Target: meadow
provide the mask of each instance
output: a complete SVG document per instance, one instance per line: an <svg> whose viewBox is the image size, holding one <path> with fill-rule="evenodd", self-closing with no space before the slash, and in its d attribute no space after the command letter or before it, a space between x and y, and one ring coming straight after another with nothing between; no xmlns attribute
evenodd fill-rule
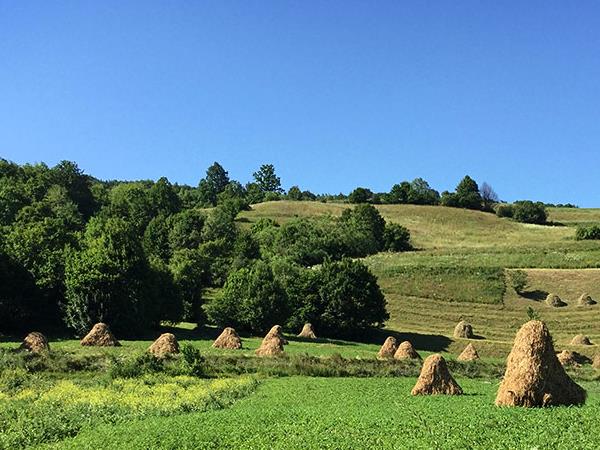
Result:
<svg viewBox="0 0 600 450"><path fill-rule="evenodd" d="M242 335L244 348L233 352L210 347L220 330L209 327L194 330L194 324L173 325L134 341L122 340L119 348L84 348L71 336L50 336L51 353L40 356L13 353L22 336L0 336L0 448L207 448L258 449L267 448L487 448L599 448L600 440L594 432L600 424L600 375L590 366L569 369L569 373L589 391L586 406L528 410L497 408L492 404L516 330L533 314L546 322L553 336L556 350L571 349L592 357L598 346L571 346L570 341L575 334L584 333L596 344L600 343L597 321L599 306L577 307L576 300L584 291L600 302L600 244L574 240L576 224L600 223L600 210L554 208L549 211L553 226L525 225L487 213L450 208L408 205L377 206L385 219L410 228L414 250L401 253L381 253L364 258L385 294L390 317L383 330L375 331L357 341L334 339L303 340L292 336L300 330L286 330L290 342L282 358L258 358L253 355L262 337ZM414 397L410 395L421 365L410 361L378 361L375 354L388 334L411 342L423 357L439 351L449 360L449 367L466 393L459 397ZM279 201L260 204L241 214L237 222L245 228L264 216L283 223L299 216L338 215L350 205L328 203ZM143 355L160 332L173 332L181 344L199 350L198 370L192 370L181 355L158 362ZM472 322L476 336L474 340L452 338L453 327L462 319ZM518 295L506 280L516 268L528 274L527 287ZM475 363L460 363L455 358L470 341L483 358ZM548 293L557 293L568 306L554 309L542 302ZM219 294L210 290L206 298Z"/></svg>

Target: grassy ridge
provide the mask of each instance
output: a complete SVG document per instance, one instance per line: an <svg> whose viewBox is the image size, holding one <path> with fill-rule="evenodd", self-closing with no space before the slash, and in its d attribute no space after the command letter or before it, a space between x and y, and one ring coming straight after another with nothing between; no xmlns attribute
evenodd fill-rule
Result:
<svg viewBox="0 0 600 450"><path fill-rule="evenodd" d="M495 383L458 379L467 395L456 397L411 397L410 392L415 378L375 379L332 379L295 377L265 381L253 395L227 409L183 416L136 421L123 426L103 427L83 433L74 439L61 442L53 448L108 449L172 448L193 449L307 449L416 448L420 449L445 448L501 449L508 448L599 448L600 438L595 431L600 425L600 395L597 384L587 384L589 399L584 407L554 408L550 414L544 409L496 408L493 403L497 387Z"/></svg>

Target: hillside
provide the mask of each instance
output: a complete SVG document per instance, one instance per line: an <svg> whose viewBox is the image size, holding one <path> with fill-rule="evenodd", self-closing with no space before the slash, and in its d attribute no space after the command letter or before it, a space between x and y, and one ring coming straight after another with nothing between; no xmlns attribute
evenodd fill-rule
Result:
<svg viewBox="0 0 600 450"><path fill-rule="evenodd" d="M391 317L386 326L391 331L429 335L451 336L454 325L462 318L472 322L476 333L483 338L478 345L492 355L502 355L506 353L516 330L527 318L527 310L530 306L547 322L560 348L567 347L572 336L581 332L600 343L600 327L596 324L600 305L586 308L574 306L577 299L585 291L600 301L600 247L597 243L576 241L574 237L576 223L600 223L600 209L550 208L550 221L563 225L543 226L522 224L487 213L435 206L397 205L379 205L378 209L386 220L402 224L410 230L415 251L400 253L382 253L366 258L366 262L377 276L386 297ZM321 215L338 215L351 205L283 201L258 204L240 215L241 223L250 223L267 216L281 223L297 217ZM529 276L529 285L524 296L519 296L509 287L505 289L505 274L513 268L525 268ZM563 308L551 308L543 303L546 293L556 293L569 304ZM465 344L454 342L447 349L454 351Z"/></svg>

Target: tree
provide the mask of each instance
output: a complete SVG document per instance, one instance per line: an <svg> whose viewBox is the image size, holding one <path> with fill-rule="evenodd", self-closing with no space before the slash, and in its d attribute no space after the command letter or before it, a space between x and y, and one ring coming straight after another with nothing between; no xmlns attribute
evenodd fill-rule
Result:
<svg viewBox="0 0 600 450"><path fill-rule="evenodd" d="M388 203L393 204L403 204L408 203L410 190L411 190L411 185L408 181L404 181L399 184L393 185L388 196Z"/></svg>
<svg viewBox="0 0 600 450"><path fill-rule="evenodd" d="M209 266L207 259L196 249L182 249L175 251L169 263L169 268L173 276L174 283L183 309L181 317L186 320L201 324L204 318L202 307L202 291L207 279Z"/></svg>
<svg viewBox="0 0 600 450"><path fill-rule="evenodd" d="M217 195L224 191L230 181L229 178L228 173L218 162L214 162L206 171L206 177L199 182L199 189L201 192L201 196L204 201L214 206L217 202Z"/></svg>
<svg viewBox="0 0 600 450"><path fill-rule="evenodd" d="M415 178L410 184L410 189L408 195L408 203L412 204L429 205L435 205L439 203L439 194L436 190L432 189L429 185L424 179L420 178Z"/></svg>
<svg viewBox="0 0 600 450"><path fill-rule="evenodd" d="M263 164L258 171L253 173L254 179L260 190L264 193L268 192L283 193L283 191L281 188L281 183L280 178L276 175L274 166L271 164Z"/></svg>
<svg viewBox="0 0 600 450"><path fill-rule="evenodd" d="M148 193L149 199L152 206L152 215L163 214L168 215L178 213L181 209L181 201L175 190L167 178L161 177L157 182L153 184Z"/></svg>
<svg viewBox="0 0 600 450"><path fill-rule="evenodd" d="M302 196L303 198L302 192L298 186L293 186L288 190L287 197L290 200L299 201L303 199Z"/></svg>
<svg viewBox="0 0 600 450"><path fill-rule="evenodd" d="M12 331L23 331L33 324L39 324L42 318L47 326L48 324L48 317L44 315L43 309L39 307L39 298L40 294L37 290L33 276L20 264L5 253L0 252L0 286L3 286L0 290L0 322L3 332Z"/></svg>
<svg viewBox="0 0 600 450"><path fill-rule="evenodd" d="M483 210L489 212L493 212L493 206L499 202L499 197L493 189L491 185L486 182L484 182L481 187L480 193L483 203Z"/></svg>
<svg viewBox="0 0 600 450"><path fill-rule="evenodd" d="M383 236L383 249L388 251L397 252L405 251L411 249L410 240L410 233L408 229L396 223L385 224Z"/></svg>
<svg viewBox="0 0 600 450"><path fill-rule="evenodd" d="M242 268L230 274L219 296L207 305L207 314L218 326L232 326L239 329L257 333L263 333L276 323L285 323L288 316L287 300L284 290L274 276L271 267L263 261L258 261L250 267Z"/></svg>
<svg viewBox="0 0 600 450"><path fill-rule="evenodd" d="M74 162L63 160L51 169L51 175L52 183L61 186L65 189L70 200L76 204L79 211L85 220L89 219L96 210L96 202L91 190L91 182L89 177L85 175L81 169Z"/></svg>
<svg viewBox="0 0 600 450"><path fill-rule="evenodd" d="M350 241L349 245L354 249L351 256L364 256L378 252L383 248L384 241L383 237L385 228L385 221L379 212L374 206L367 204L360 204L352 209L347 209L342 213L341 222L348 234Z"/></svg>
<svg viewBox="0 0 600 450"><path fill-rule="evenodd" d="M373 326L380 327L390 317L386 310L386 301L377 283L377 279L362 262L349 259L344 259L336 262L327 261L320 267L318 283L319 289L318 303L315 309L315 315L312 319L318 330L327 335L356 335Z"/></svg>
<svg viewBox="0 0 600 450"><path fill-rule="evenodd" d="M470 176L466 175L459 183L456 189L456 202L458 207L469 209L480 210L482 206L482 200L477 183Z"/></svg>
<svg viewBox="0 0 600 450"><path fill-rule="evenodd" d="M154 206L151 198L149 194L149 189L140 182L134 183L124 183L116 185L111 190L109 195L110 199L110 203L107 214L111 216L124 218L134 226L138 234L142 235L148 224L151 221L155 214Z"/></svg>
<svg viewBox="0 0 600 450"><path fill-rule="evenodd" d="M359 204L371 202L373 198L373 193L368 188L358 187L349 194L348 199L349 202L355 204Z"/></svg>
<svg viewBox="0 0 600 450"><path fill-rule="evenodd" d="M527 200L523 201L518 201L513 204L513 218L519 222L535 224L545 224L547 220L547 213L545 206L542 202L534 202Z"/></svg>

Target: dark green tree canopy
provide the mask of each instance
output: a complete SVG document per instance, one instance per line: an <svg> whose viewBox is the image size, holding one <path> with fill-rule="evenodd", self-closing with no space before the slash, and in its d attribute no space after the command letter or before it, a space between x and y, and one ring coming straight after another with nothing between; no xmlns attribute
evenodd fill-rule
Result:
<svg viewBox="0 0 600 450"><path fill-rule="evenodd" d="M253 176L258 187L264 193L270 192L277 193L283 193L281 186L280 178L276 175L274 166L271 164L263 164L258 171L254 172Z"/></svg>

